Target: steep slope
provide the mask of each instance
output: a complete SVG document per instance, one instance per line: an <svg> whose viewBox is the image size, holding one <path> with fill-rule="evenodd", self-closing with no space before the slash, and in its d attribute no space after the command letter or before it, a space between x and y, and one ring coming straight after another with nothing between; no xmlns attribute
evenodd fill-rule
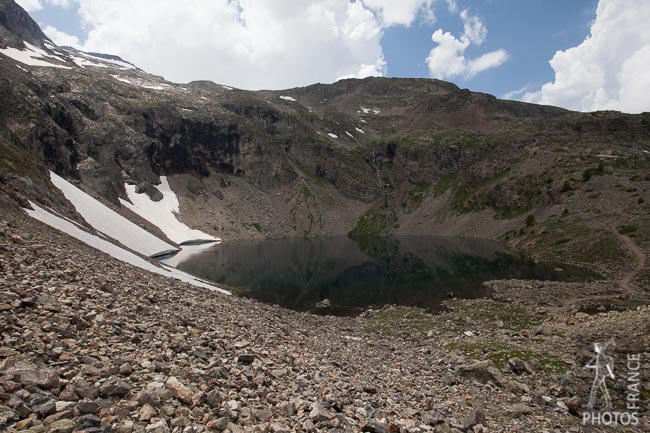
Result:
<svg viewBox="0 0 650 433"><path fill-rule="evenodd" d="M555 108L502 100L437 80L370 78L278 91L245 91L209 82L175 84L147 73L118 58L54 46L25 12L10 1L2 0L0 11L0 93L4 96L0 113L0 179L3 190L24 205L28 198L81 220L49 183L49 168L139 224L149 224L122 205L120 200L130 200L125 185L158 201L160 176L166 176L180 200L180 220L210 235L228 238L336 235L340 234L450 234L504 239L539 256L611 269L626 268L628 251L611 228L632 219L638 227L647 223L650 150L650 116L604 112L583 114Z"/></svg>

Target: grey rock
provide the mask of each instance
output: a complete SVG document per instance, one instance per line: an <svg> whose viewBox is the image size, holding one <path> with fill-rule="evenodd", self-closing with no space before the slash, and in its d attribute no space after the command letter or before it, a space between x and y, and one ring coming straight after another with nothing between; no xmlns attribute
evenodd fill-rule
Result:
<svg viewBox="0 0 650 433"><path fill-rule="evenodd" d="M41 404L34 407L33 406L33 411L37 413L42 416L47 416L57 412L56 403L54 400L51 399Z"/></svg>
<svg viewBox="0 0 650 433"><path fill-rule="evenodd" d="M481 409L475 409L464 419L462 424L463 430L468 430L479 424L483 425L486 422L485 415Z"/></svg>
<svg viewBox="0 0 650 433"><path fill-rule="evenodd" d="M85 415L78 418L76 428L78 430L87 430L97 428L101 426L101 421L98 416L93 414L88 414L90 415Z"/></svg>
<svg viewBox="0 0 650 433"><path fill-rule="evenodd" d="M330 308L331 306L331 302L329 299L325 299L321 301L320 301L315 304L315 307L318 309L323 309Z"/></svg>
<svg viewBox="0 0 650 433"><path fill-rule="evenodd" d="M390 433L389 430L388 425L384 423L377 420L372 419L367 422L362 429L362 432L375 433Z"/></svg>
<svg viewBox="0 0 650 433"><path fill-rule="evenodd" d="M480 361L470 364L459 366L456 372L460 377L472 379L482 383L492 382L497 385L504 386L505 382L503 375L496 366L493 361L489 360Z"/></svg>
<svg viewBox="0 0 650 433"><path fill-rule="evenodd" d="M514 357L508 360L508 364L511 370L516 374L533 374L533 370L527 362L519 358Z"/></svg>
<svg viewBox="0 0 650 433"><path fill-rule="evenodd" d="M54 422L48 426L48 433L71 433L76 428L76 424L73 420L67 419L63 419Z"/></svg>
<svg viewBox="0 0 650 433"><path fill-rule="evenodd" d="M82 400L77 403L76 406L77 411L81 414L94 414L98 412L99 410L99 404L93 401Z"/></svg>
<svg viewBox="0 0 650 433"><path fill-rule="evenodd" d="M315 423L328 420L332 418L332 415L319 403L316 402L312 404L311 410L309 414L309 418Z"/></svg>
<svg viewBox="0 0 650 433"><path fill-rule="evenodd" d="M431 426L435 426L446 423L446 418L443 413L437 410L428 414L425 419L425 423Z"/></svg>
<svg viewBox="0 0 650 433"><path fill-rule="evenodd" d="M518 404L514 404L507 407L506 411L509 416L513 418L517 418L522 416L531 414L533 412L533 408L530 407L525 405Z"/></svg>
<svg viewBox="0 0 650 433"><path fill-rule="evenodd" d="M159 392L148 390L143 390L138 393L133 399L133 401L137 402L139 406L144 406L142 405L148 404L158 409L161 405L162 400Z"/></svg>
<svg viewBox="0 0 650 433"><path fill-rule="evenodd" d="M145 428L145 432L150 433L170 433L170 430L165 420L161 419L154 423L149 425Z"/></svg>
<svg viewBox="0 0 650 433"><path fill-rule="evenodd" d="M131 386L123 380L115 377L111 377L105 382L100 386L100 393L102 397L124 397L131 390Z"/></svg>

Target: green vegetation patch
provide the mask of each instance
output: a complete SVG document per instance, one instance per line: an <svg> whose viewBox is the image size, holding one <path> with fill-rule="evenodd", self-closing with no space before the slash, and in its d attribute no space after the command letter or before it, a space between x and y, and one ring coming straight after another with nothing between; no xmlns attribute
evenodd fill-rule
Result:
<svg viewBox="0 0 650 433"><path fill-rule="evenodd" d="M438 326L439 322L435 316L417 308L403 307L390 307L374 312L370 317L365 324L367 330L373 332L382 333L390 335L404 335L415 336L424 334Z"/></svg>
<svg viewBox="0 0 650 433"><path fill-rule="evenodd" d="M567 365L558 357L548 353L531 350L510 344L501 342L452 342L447 345L447 349L459 351L474 359L481 360L487 359L491 360L500 368L506 368L509 358L518 358L535 365L539 365L544 373L565 373L568 369Z"/></svg>
<svg viewBox="0 0 650 433"><path fill-rule="evenodd" d="M30 152L18 148L5 142L0 141L0 171L10 173L18 176L31 177L35 176L39 171L39 164L35 161Z"/></svg>
<svg viewBox="0 0 650 433"><path fill-rule="evenodd" d="M382 234L385 232L386 218L385 210L383 209L371 208L360 217L354 227L349 233L349 237L360 237L377 236Z"/></svg>
<svg viewBox="0 0 650 433"><path fill-rule="evenodd" d="M258 223L247 223L243 224L243 226L248 229L252 228L256 230L256 231L260 233L264 233L266 232L265 228Z"/></svg>
<svg viewBox="0 0 650 433"><path fill-rule="evenodd" d="M436 184L432 188L432 194L436 197L443 195L453 184L457 177L458 172L453 172L451 173L447 173L441 176Z"/></svg>
<svg viewBox="0 0 650 433"><path fill-rule="evenodd" d="M503 327L509 329L517 331L528 329L540 325L543 321L544 316L538 315L524 307L512 304L490 300L478 300L474 301L460 300L453 300L445 303L447 307L453 310L455 314L468 318L473 322L486 325L499 321L503 323Z"/></svg>

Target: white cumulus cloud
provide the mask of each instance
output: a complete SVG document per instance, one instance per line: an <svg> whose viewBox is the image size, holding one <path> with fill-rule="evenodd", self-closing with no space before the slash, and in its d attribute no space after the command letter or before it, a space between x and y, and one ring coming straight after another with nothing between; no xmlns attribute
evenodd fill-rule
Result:
<svg viewBox="0 0 650 433"><path fill-rule="evenodd" d="M394 25L400 25L409 26L415 19L420 11L428 21L433 21L435 16L433 10L432 4L433 0L363 0L363 5L379 14L382 25L386 27Z"/></svg>
<svg viewBox="0 0 650 433"><path fill-rule="evenodd" d="M28 12L31 12L41 10L43 7L42 3L38 0L16 0L16 3L19 5Z"/></svg>
<svg viewBox="0 0 650 433"><path fill-rule="evenodd" d="M277 89L322 82L331 82L341 77L361 77L386 74L386 63L380 42L385 26L396 24L408 25L429 0L409 0L403 8L395 2L370 1L372 8L360 1L332 0L295 1L289 0L194 0L190 1L166 0L75 0L83 24L89 31L87 40L82 43L84 50L115 54L133 62L143 69L177 82L206 79L246 89Z"/></svg>
<svg viewBox="0 0 650 433"><path fill-rule="evenodd" d="M24 9L28 12L32 12L42 10L44 6L44 3L65 8L70 7L75 0L20 0L16 0L16 3L20 5Z"/></svg>
<svg viewBox="0 0 650 433"><path fill-rule="evenodd" d="M481 46L487 37L487 29L479 17L471 15L467 10L460 11L460 17L463 23L463 33L459 39L451 33L438 29L432 34L432 41L437 44L430 52L426 60L431 78L446 79L460 77L466 79L472 78L479 73L499 66L508 60L509 56L506 50L501 49L484 54L476 58L467 58L465 51L472 45ZM450 10L456 9L455 2L450 2Z"/></svg>
<svg viewBox="0 0 650 433"><path fill-rule="evenodd" d="M80 49L82 48L78 37L74 35L71 35L59 30L53 26L47 25L42 27L43 31L56 45L61 46L68 46Z"/></svg>
<svg viewBox="0 0 650 433"><path fill-rule="evenodd" d="M634 113L650 110L650 42L650 2L634 0L600 0L596 14L596 18L591 27L590 34L579 46L556 52L549 62L555 73L555 81L546 83L536 91L526 93L522 99L531 102L560 106L581 111L611 109Z"/></svg>

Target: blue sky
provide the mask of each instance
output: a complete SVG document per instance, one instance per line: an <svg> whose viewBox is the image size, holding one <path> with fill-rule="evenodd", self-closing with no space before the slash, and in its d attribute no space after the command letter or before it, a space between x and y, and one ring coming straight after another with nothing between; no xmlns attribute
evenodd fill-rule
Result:
<svg viewBox="0 0 650 433"><path fill-rule="evenodd" d="M509 60L499 67L484 72L470 79L456 79L452 80L461 87L493 94L499 96L528 85L531 89L553 80L554 74L548 62L557 50L563 50L580 44L589 33L591 22L595 19L597 0L483 0L465 3L469 8L482 18L488 30L487 39L481 47L469 47L468 55L477 55L482 52L504 48L510 55ZM427 77L428 71L425 60L431 48L431 33L439 27L456 34L462 33L462 23L444 8L439 8L436 15L439 20L432 25L421 19L407 28L400 26L388 29L381 40L388 66L388 75L398 77Z"/></svg>
<svg viewBox="0 0 650 433"><path fill-rule="evenodd" d="M205 79L246 89L283 89L344 78L380 75L392 77L432 77L454 82L461 87L505 97L581 110L614 109L631 112L650 111L649 78L646 72L650 63L650 0L309 0L194 0L190 3L174 0L18 0L57 44L73 44L85 50L118 55L147 71L177 82Z"/></svg>

